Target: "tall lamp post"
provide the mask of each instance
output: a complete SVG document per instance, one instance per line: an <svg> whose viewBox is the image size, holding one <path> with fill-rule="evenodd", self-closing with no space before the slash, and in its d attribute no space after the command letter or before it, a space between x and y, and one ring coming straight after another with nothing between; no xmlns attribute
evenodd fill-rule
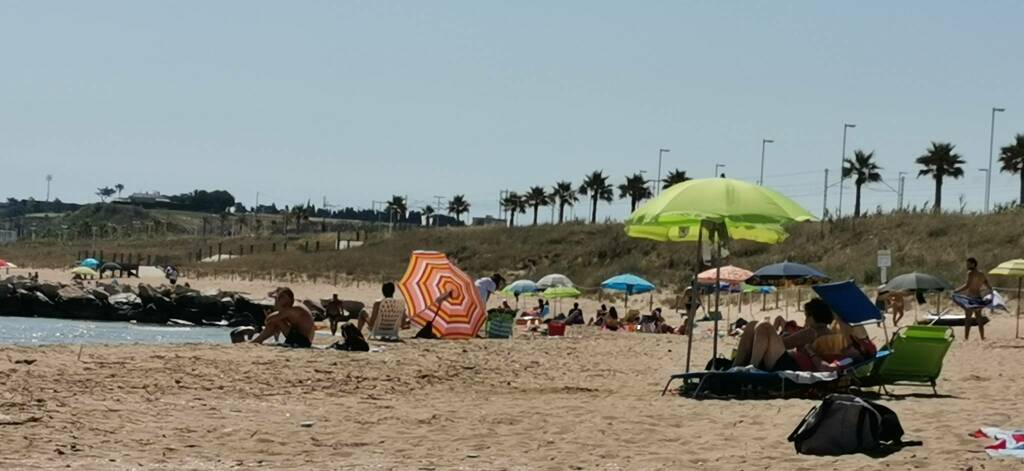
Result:
<svg viewBox="0 0 1024 471"><path fill-rule="evenodd" d="M774 141L770 139L762 139L761 165L760 166L760 176L758 181L758 185L763 185L764 172L765 158L765 147L767 143L774 143Z"/></svg>
<svg viewBox="0 0 1024 471"><path fill-rule="evenodd" d="M657 180L656 185L656 194L660 194L661 186L661 181L662 161L663 153L670 152L670 149L659 148Z"/></svg>
<svg viewBox="0 0 1024 471"><path fill-rule="evenodd" d="M839 207L837 213L838 217L842 218L842 212L843 202L842 204L843 194L844 178L842 172L845 162L845 153L848 129L857 127L855 124L844 123L842 150L842 155L840 165L840 169L839 177L840 175L839 190Z"/></svg>
<svg viewBox="0 0 1024 471"><path fill-rule="evenodd" d="M990 208L991 176L992 172L994 137L994 126L995 114L998 112L1004 112L1006 108L993 107L991 113L990 140L990 145L989 162L986 177L985 204L985 212L989 212Z"/></svg>

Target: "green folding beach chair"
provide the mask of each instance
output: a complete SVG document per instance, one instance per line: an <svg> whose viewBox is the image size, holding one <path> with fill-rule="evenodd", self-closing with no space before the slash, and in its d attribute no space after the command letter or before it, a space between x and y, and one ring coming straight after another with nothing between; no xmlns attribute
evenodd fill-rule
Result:
<svg viewBox="0 0 1024 471"><path fill-rule="evenodd" d="M496 309L493 309L488 312L488 316L485 327L486 338L497 339L508 339L512 338L514 327L515 312L504 311Z"/></svg>
<svg viewBox="0 0 1024 471"><path fill-rule="evenodd" d="M880 386L886 394L890 394L885 386L904 385L932 386L933 393L937 394L936 381L940 374L944 358L953 341L953 332L949 327L931 326L906 326L897 331L887 348L892 353L877 362L867 377L860 378L861 386Z"/></svg>

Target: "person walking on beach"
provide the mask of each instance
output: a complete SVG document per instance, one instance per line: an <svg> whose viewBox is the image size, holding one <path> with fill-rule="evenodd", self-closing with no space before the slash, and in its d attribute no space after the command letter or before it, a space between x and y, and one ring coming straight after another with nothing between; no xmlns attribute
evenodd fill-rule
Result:
<svg viewBox="0 0 1024 471"><path fill-rule="evenodd" d="M284 287L276 290L271 296L275 298L275 305L277 311L267 316L265 326L261 333L251 343L261 344L270 337L280 334L284 334L285 340L283 345L298 348L311 348L315 332L315 322L311 313L304 307L295 305L294 294L290 288Z"/></svg>
<svg viewBox="0 0 1024 471"><path fill-rule="evenodd" d="M965 340L969 340L969 335L974 319L978 319L978 328L981 339L985 340L984 325L981 321L982 311L987 304L982 295L982 287L992 292L993 290L985 274L978 270L978 263L975 258L971 257L966 260L968 273L966 282L954 291L954 301L965 310Z"/></svg>

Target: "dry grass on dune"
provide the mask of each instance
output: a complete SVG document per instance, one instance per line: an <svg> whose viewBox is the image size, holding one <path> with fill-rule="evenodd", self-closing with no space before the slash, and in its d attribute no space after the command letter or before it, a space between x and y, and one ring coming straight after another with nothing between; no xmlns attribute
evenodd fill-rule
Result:
<svg viewBox="0 0 1024 471"><path fill-rule="evenodd" d="M634 271L662 285L680 287L691 273L695 251L694 244L661 243L627 238L620 224L567 224L562 226L434 228L395 232L392 236L376 235L365 246L341 251L328 250L334 239L334 233L301 235L310 241L321 240L321 252L306 253L298 249L303 242L293 239L287 252L281 252L283 238L257 239L247 237L223 239L224 252L257 243L257 254L214 264L192 264L192 270L265 274L287 272L325 279L335 273L340 277L368 280L395 279L403 274L410 252L419 248L445 251L469 273L480 276L497 270L518 277L536 278L554 272L566 274L583 287L594 287L611 275ZM872 216L824 225L813 223L791 226L791 238L776 246L739 242L732 243L729 263L753 269L774 262L787 260L814 265L837 279L854 279L863 284L878 284L875 256L878 249L889 248L893 254L893 275L918 270L956 280L961 276L964 257L976 256L986 268L1005 260L1024 256L1024 212L1012 211L993 215L942 214L905 214ZM104 243L57 244L28 242L0 248L0 256L30 266L65 266L79 248L104 247ZM215 247L219 240L190 238L109 242L109 250L178 257L174 263L186 262L186 254ZM278 252L268 252L271 241L278 242Z"/></svg>

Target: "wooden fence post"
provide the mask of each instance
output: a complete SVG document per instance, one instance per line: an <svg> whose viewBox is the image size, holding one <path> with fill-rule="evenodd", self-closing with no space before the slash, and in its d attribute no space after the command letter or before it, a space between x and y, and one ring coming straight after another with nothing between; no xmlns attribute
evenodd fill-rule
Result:
<svg viewBox="0 0 1024 471"><path fill-rule="evenodd" d="M218 247L217 256L217 260L218 262L221 261L222 255L222 242L218 242L218 244L217 249Z"/></svg>

